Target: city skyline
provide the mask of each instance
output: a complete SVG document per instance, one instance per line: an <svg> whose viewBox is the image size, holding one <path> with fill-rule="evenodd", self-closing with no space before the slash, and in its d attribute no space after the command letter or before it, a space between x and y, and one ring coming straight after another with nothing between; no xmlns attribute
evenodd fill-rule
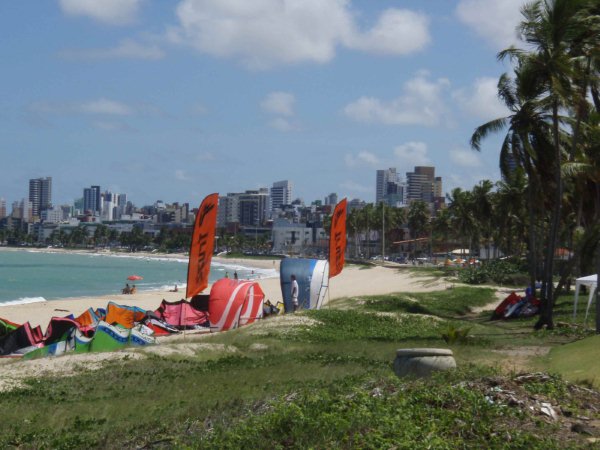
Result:
<svg viewBox="0 0 600 450"><path fill-rule="evenodd" d="M514 30L519 20L520 0L395 1L348 1L298 2L295 8L286 8L280 0L251 3L239 0L224 3L212 0L90 2L86 1L60 0L38 3L12 2L4 6L0 20L8 38L0 42L0 52L8 63L0 76L7 88L0 105L0 195L6 199L26 198L23 182L50 174L54 177L53 194L56 205L74 201L82 186L98 185L111 192L125 192L140 205L159 200L196 203L212 192L226 193L271 186L271 178L294 180L295 195L308 200L319 199L331 191L343 197L374 201L372 171L382 167L397 167L401 173L414 166L434 165L445 181L445 193L457 186L469 188L484 178L498 180L499 138L486 141L481 153L472 152L467 143L475 126L507 113L495 96L498 77L511 67L496 60L496 52L517 42ZM218 24L230 23L228 36Z"/></svg>

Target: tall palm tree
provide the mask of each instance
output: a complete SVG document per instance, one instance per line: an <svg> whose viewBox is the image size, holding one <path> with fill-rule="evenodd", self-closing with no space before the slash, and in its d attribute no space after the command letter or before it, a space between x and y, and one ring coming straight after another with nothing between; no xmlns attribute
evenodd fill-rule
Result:
<svg viewBox="0 0 600 450"><path fill-rule="evenodd" d="M371 232L374 228L376 220L375 215L375 209L373 204L369 203L365 207L361 209L361 213L363 229L366 234L367 242L366 257L370 258L370 250L371 245L370 240Z"/></svg>
<svg viewBox="0 0 600 450"><path fill-rule="evenodd" d="M425 237L429 230L430 213L428 204L422 201L414 201L410 203L407 216L407 223L413 240L423 237ZM415 256L417 245L415 240L413 243L413 256Z"/></svg>
<svg viewBox="0 0 600 450"><path fill-rule="evenodd" d="M483 180L472 188L472 193L473 209L479 236L483 239L483 242L487 247L488 260L490 256L490 249L492 238L492 233L494 226L492 220L492 190L494 186L490 180Z"/></svg>
<svg viewBox="0 0 600 450"><path fill-rule="evenodd" d="M462 190L461 188L454 188L447 197L449 201L450 221L454 233L459 242L461 242L463 248L471 249L472 245L473 237L475 233L475 222L471 192Z"/></svg>
<svg viewBox="0 0 600 450"><path fill-rule="evenodd" d="M521 160L529 177L530 191L534 188L534 180L546 179L544 172L550 176L543 192L548 193L544 207L550 212L542 288L542 310L536 328L544 326L553 327L552 315L554 302L553 282L554 256L559 233L563 192L562 164L565 159L565 150L562 140L561 118L558 111L569 108L573 95L573 80L576 73L572 49L576 41L579 46L582 36L582 10L592 4L587 0L538 0L525 5L522 10L523 20L519 28L522 40L531 48L527 51L512 47L499 53L499 59L509 58L516 63L515 76L517 90L510 90L510 83L499 81L499 95L514 113L509 123L514 127L513 137L517 139L511 149L524 150ZM497 131L507 124L506 120L484 125L484 133L474 133L472 144L475 149L486 131ZM534 120L526 126L515 119L524 112L535 113L526 115Z"/></svg>
<svg viewBox="0 0 600 450"><path fill-rule="evenodd" d="M353 209L348 212L347 218L347 226L349 234L353 235L354 239L354 257L358 258L360 251L360 242L359 238L361 229L360 226L360 209Z"/></svg>

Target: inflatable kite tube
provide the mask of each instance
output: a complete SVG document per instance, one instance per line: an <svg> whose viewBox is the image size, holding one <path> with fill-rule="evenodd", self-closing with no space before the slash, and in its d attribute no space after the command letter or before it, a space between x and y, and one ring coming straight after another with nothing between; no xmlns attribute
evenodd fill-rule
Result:
<svg viewBox="0 0 600 450"><path fill-rule="evenodd" d="M326 297L329 279L329 263L325 260L294 258L286 258L281 261L280 270L280 279L283 299L286 312L292 312L291 283L291 275L295 275L299 288L299 308L304 309L320 309L326 302Z"/></svg>
<svg viewBox="0 0 600 450"><path fill-rule="evenodd" d="M235 328L249 324L263 317L263 308L264 294L258 283L254 281L249 281L225 279L220 279L212 285L209 301L209 313L210 327L211 331L223 331Z"/></svg>

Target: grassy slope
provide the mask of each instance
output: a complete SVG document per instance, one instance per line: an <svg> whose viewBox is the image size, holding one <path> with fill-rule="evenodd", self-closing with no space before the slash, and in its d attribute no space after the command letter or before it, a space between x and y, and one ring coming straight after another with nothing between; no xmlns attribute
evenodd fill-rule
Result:
<svg viewBox="0 0 600 450"><path fill-rule="evenodd" d="M600 336L597 335L558 347L553 348L547 356L539 361L539 364L547 370L561 374L566 379L573 382L583 382L596 387L600 387L600 358L597 357L600 344Z"/></svg>
<svg viewBox="0 0 600 450"><path fill-rule="evenodd" d="M495 351L514 346L544 346L573 340L569 333L530 333L531 320L495 323L468 316L469 306L487 305L494 296L491 289L458 288L438 293L382 296L338 301L327 310L302 312L298 317L317 321L315 326L270 327L281 318L269 319L260 324L207 338L202 343L223 344L236 352L201 350L194 356L149 357L144 360L112 362L101 370L70 378L41 378L29 380L27 388L0 394L2 417L0 424L0 448L17 445L32 448L148 447L237 448L315 447L326 448L344 447L378 448L396 445L403 448L511 447L556 448L584 445L577 435L559 436L555 426L524 414L522 410L489 401L489 390L501 383L493 378L505 356ZM465 343L452 346L461 370L444 374L427 381L398 380L390 370L397 347L448 347L440 335L450 327L469 327L472 337ZM529 390L556 403L573 402L560 378L511 388Z"/></svg>

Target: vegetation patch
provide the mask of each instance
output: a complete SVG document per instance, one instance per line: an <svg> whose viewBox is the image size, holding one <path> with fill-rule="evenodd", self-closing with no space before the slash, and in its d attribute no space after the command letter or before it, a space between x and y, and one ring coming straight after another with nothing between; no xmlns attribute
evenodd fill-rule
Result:
<svg viewBox="0 0 600 450"><path fill-rule="evenodd" d="M350 377L328 386L314 385L273 400L259 415L248 415L234 424L212 428L201 436L200 447L251 448L390 448L400 445L404 448L537 448L541 449L583 446L588 443L588 436L572 431L579 422L573 415L593 413L586 406L585 391L568 385L559 379L536 374L510 377L498 377L472 368L467 370L446 372L425 381L407 381L392 377L375 378L367 377ZM558 403L568 403L570 409L561 410ZM588 425L588 430L594 434L598 431Z"/></svg>

